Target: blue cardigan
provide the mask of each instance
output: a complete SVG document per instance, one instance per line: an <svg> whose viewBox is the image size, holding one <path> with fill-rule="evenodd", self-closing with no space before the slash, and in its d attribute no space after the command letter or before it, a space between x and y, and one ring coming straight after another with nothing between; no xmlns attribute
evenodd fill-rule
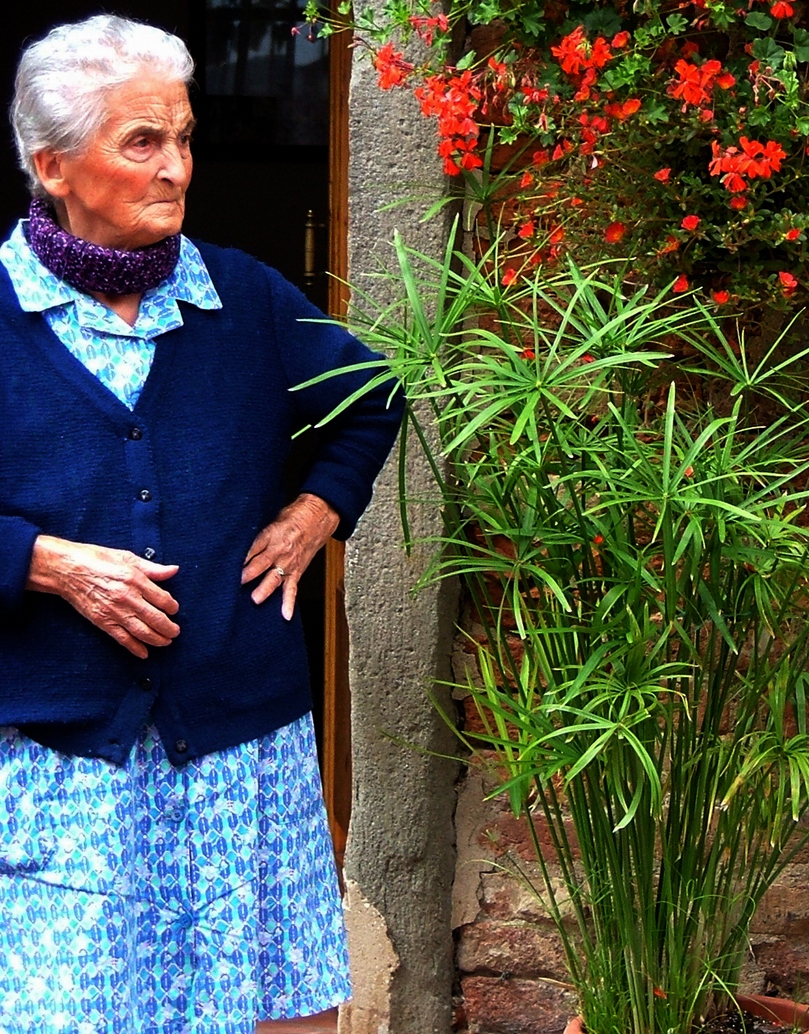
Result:
<svg viewBox="0 0 809 1034"><path fill-rule="evenodd" d="M323 315L280 275L241 252L198 245L224 306L210 313L182 303L184 326L159 337L152 369L134 411L127 410L54 336L39 313L22 313L4 269L0 275L0 725L15 725L43 744L66 752L123 762L146 720L154 721L173 764L258 737L301 716L312 706L300 619L283 620L279 591L260 606L250 601L251 586L240 586L240 568L256 533L274 518L284 503L282 478L294 431L321 418L370 374L345 374L299 392L289 388L332 368L377 357L338 326L298 322ZM167 647L151 648L148 660L136 659L57 596L24 590L34 541L38 533L129 550L158 562L180 565L168 587L179 603L180 636ZM337 537L348 538L370 498L374 480L392 446L401 418L401 405L384 388L365 396L326 430L299 488L329 502L341 516Z"/></svg>

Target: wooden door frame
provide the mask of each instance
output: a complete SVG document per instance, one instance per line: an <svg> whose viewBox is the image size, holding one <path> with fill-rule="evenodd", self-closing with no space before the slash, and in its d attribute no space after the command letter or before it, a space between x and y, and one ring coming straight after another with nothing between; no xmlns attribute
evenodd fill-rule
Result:
<svg viewBox="0 0 809 1034"><path fill-rule="evenodd" d="M346 845L352 798L351 732L351 706L348 673L348 631L345 613L344 577L344 543L330 540L326 547L324 654L324 701L322 769L325 798L338 867L341 872ZM333 34L330 39L330 106L328 255L329 283L328 306L332 316L345 316L348 303L348 162L349 146L348 103L352 55L350 31Z"/></svg>

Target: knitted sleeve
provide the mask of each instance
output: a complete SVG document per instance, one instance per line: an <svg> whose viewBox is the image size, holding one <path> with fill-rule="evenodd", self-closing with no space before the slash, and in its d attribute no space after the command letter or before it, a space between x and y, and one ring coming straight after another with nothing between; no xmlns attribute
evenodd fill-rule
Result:
<svg viewBox="0 0 809 1034"><path fill-rule="evenodd" d="M28 576L34 543L41 530L18 516L0 516L0 612L11 610L21 602Z"/></svg>
<svg viewBox="0 0 809 1034"><path fill-rule="evenodd" d="M362 396L339 417L325 426L320 443L300 489L320 496L337 511L341 519L335 537L345 539L351 535L359 518L371 499L373 484L394 443L402 419L403 401L392 381ZM308 320L325 320L324 315L299 291L275 271L268 268L276 346L290 389L327 371L382 358L337 324L302 322ZM292 393L303 424L315 424L329 414L342 401L374 376L377 370L369 369L329 378L314 386Z"/></svg>

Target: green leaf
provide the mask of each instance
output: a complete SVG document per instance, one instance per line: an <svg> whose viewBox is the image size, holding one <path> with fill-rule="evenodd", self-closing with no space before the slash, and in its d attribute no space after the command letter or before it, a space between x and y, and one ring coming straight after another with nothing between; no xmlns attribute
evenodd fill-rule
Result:
<svg viewBox="0 0 809 1034"><path fill-rule="evenodd" d="M747 25L755 29L766 31L770 29L773 23L772 17L761 11L751 11L746 17L745 21Z"/></svg>
<svg viewBox="0 0 809 1034"><path fill-rule="evenodd" d="M680 14L676 13L668 16L666 22L673 33L678 34L684 32L688 25L688 20Z"/></svg>
<svg viewBox="0 0 809 1034"><path fill-rule="evenodd" d="M799 28L794 31L793 39L795 56L799 62L804 62L809 61L809 31Z"/></svg>
<svg viewBox="0 0 809 1034"><path fill-rule="evenodd" d="M785 53L784 49L776 44L770 37L764 37L754 41L751 48L753 56L765 66L777 70L782 66Z"/></svg>
<svg viewBox="0 0 809 1034"><path fill-rule="evenodd" d="M499 140L504 144L509 144L513 143L519 139L521 134L518 127L511 125L511 126L502 126L499 131Z"/></svg>
<svg viewBox="0 0 809 1034"><path fill-rule="evenodd" d="M734 14L722 7L718 6L711 10L711 20L716 27L723 31L727 31L734 23L735 19Z"/></svg>
<svg viewBox="0 0 809 1034"><path fill-rule="evenodd" d="M669 113L667 107L660 101L652 101L643 108L643 115L647 121L653 125L669 121Z"/></svg>
<svg viewBox="0 0 809 1034"><path fill-rule="evenodd" d="M620 31L622 26L621 18L612 7L605 6L594 10L584 17L584 23L589 32L594 35L599 35L610 38Z"/></svg>
<svg viewBox="0 0 809 1034"><path fill-rule="evenodd" d="M469 51L461 57L455 66L459 70L465 70L473 66L477 59L476 51Z"/></svg>
<svg viewBox="0 0 809 1034"><path fill-rule="evenodd" d="M544 26L543 23L544 19L539 11L535 16L526 15L524 22L524 29L534 35L538 36Z"/></svg>
<svg viewBox="0 0 809 1034"><path fill-rule="evenodd" d="M768 126L772 119L772 114L768 107L761 106L751 108L747 113L747 121L749 126Z"/></svg>

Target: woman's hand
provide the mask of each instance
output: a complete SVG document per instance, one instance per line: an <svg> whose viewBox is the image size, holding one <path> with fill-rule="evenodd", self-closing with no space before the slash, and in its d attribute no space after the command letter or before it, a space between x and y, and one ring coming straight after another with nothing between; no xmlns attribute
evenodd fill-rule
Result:
<svg viewBox="0 0 809 1034"><path fill-rule="evenodd" d="M147 646L167 646L179 633L181 628L170 618L180 610L177 601L157 583L170 579L178 570L177 565L160 565L141 558L128 551L69 541L41 534L35 541L27 589L60 595L81 614L137 657L144 659L148 656Z"/></svg>
<svg viewBox="0 0 809 1034"><path fill-rule="evenodd" d="M248 553L240 581L245 584L265 574L250 596L257 605L267 599L279 586L283 586L282 613L286 620L290 620L293 614L299 580L317 552L331 536L339 524L339 516L333 508L317 496L305 492L280 512L277 518L257 535Z"/></svg>

